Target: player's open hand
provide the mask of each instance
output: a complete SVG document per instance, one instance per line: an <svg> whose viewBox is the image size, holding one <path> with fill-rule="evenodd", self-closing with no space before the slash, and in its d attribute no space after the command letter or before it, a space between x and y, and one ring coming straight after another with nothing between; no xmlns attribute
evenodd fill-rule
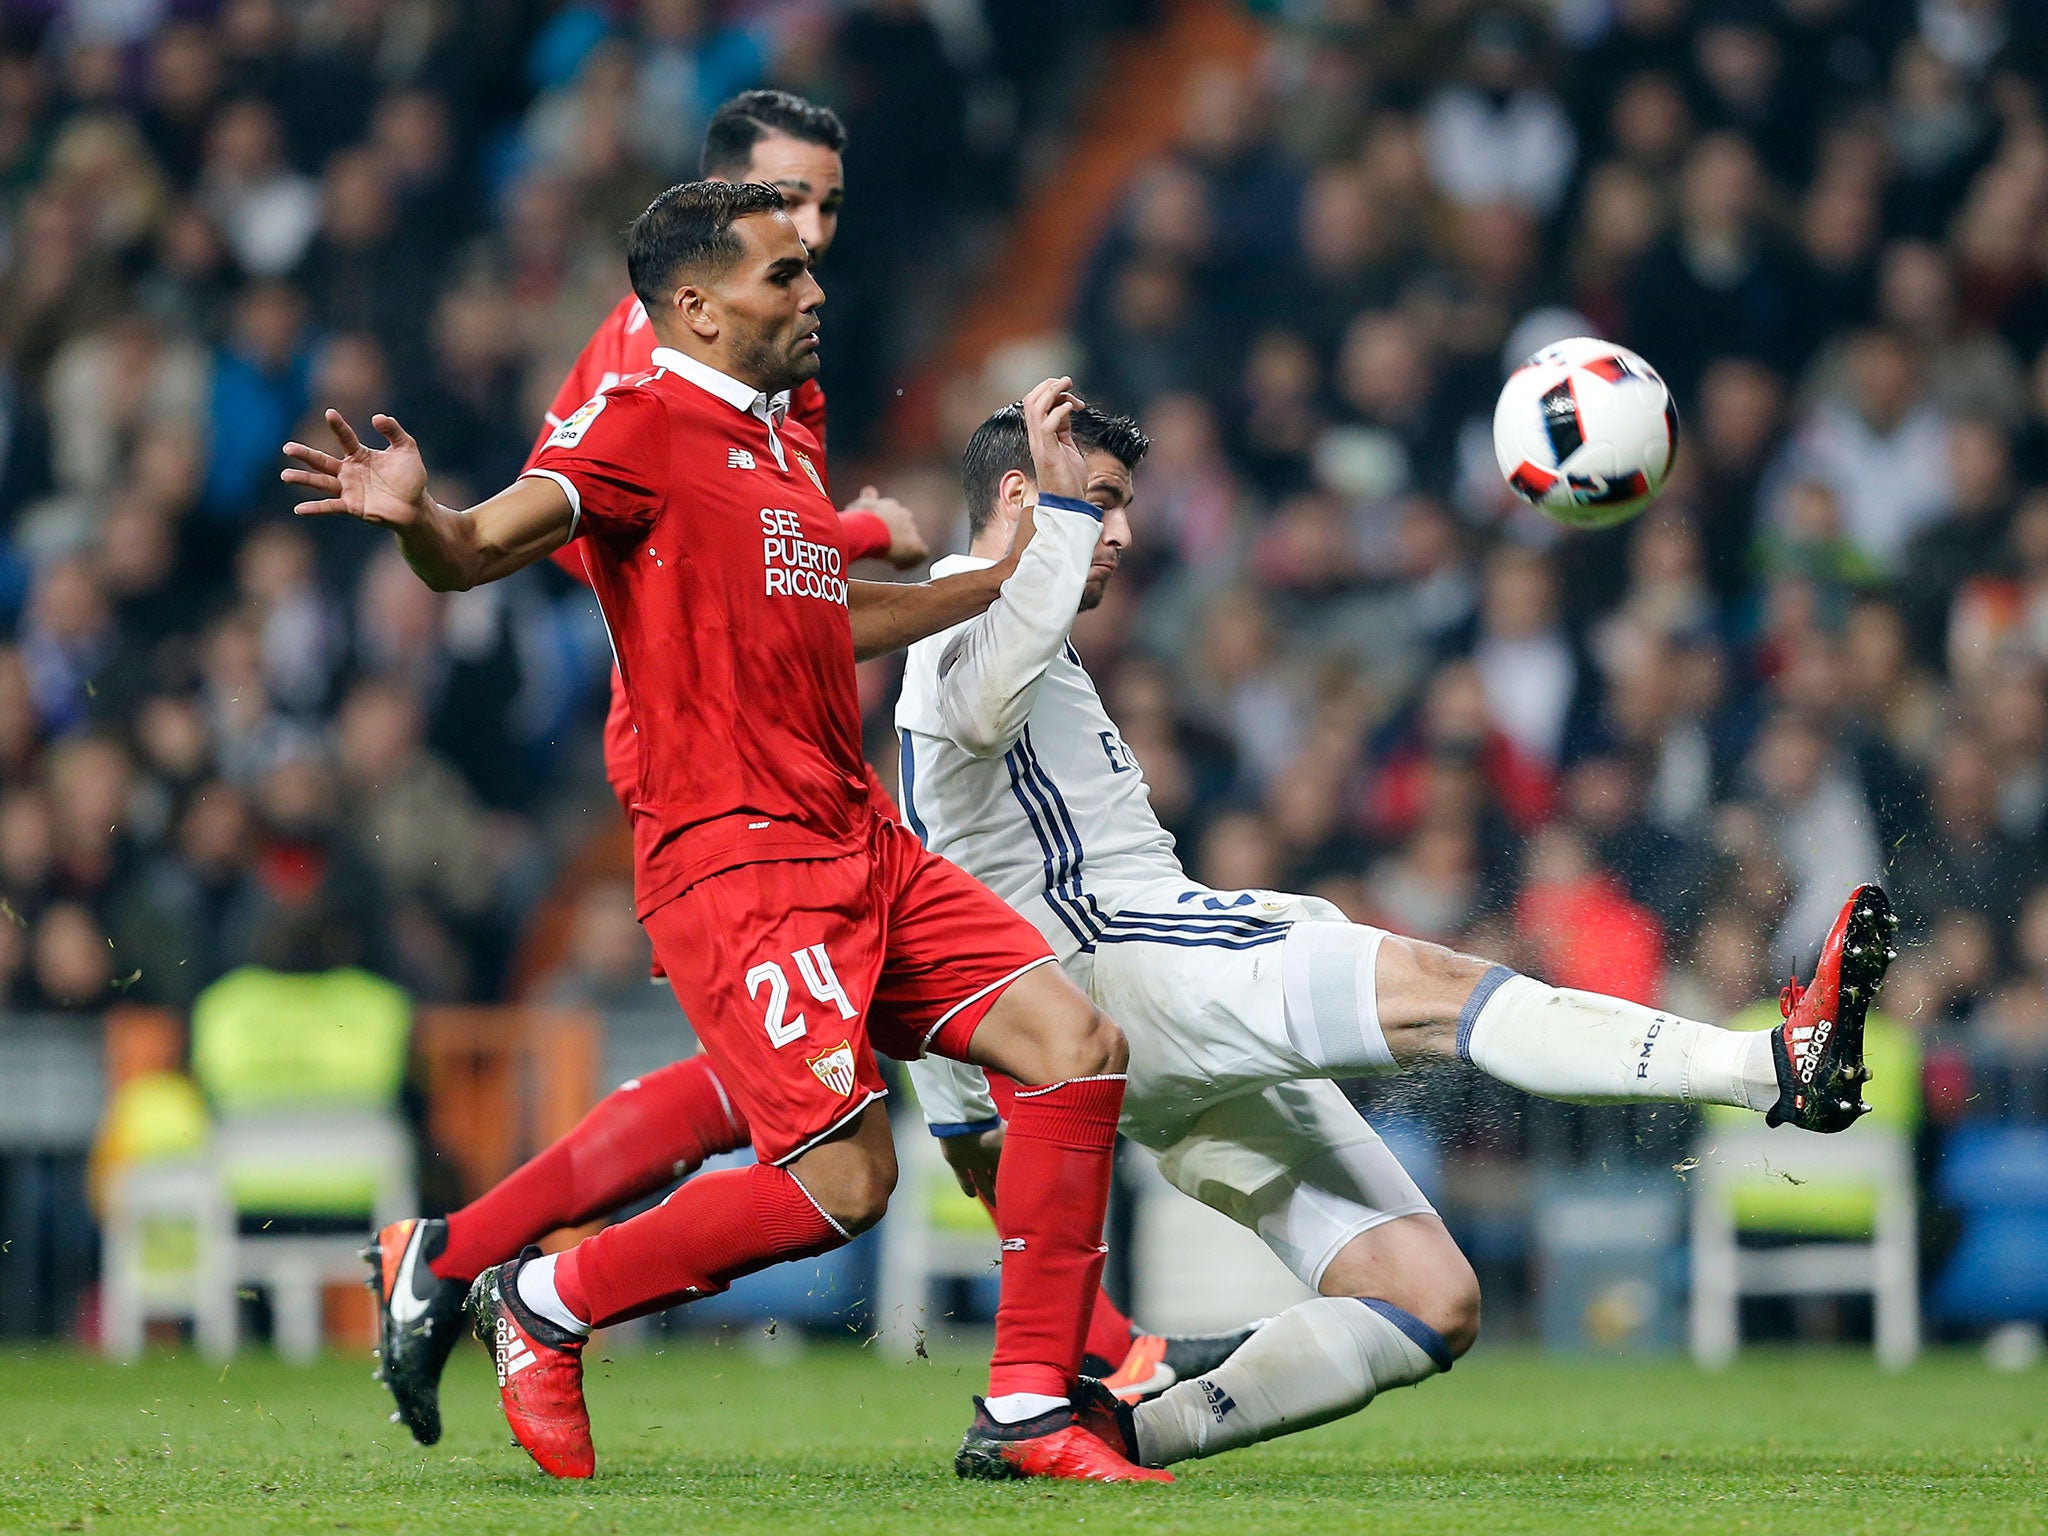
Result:
<svg viewBox="0 0 2048 1536"><path fill-rule="evenodd" d="M869 512L879 517L889 531L891 543L884 557L897 570L910 569L926 563L930 556L929 546L910 509L892 497L882 496L874 486L867 486L846 510Z"/></svg>
<svg viewBox="0 0 2048 1536"><path fill-rule="evenodd" d="M374 415L370 423L391 445L383 450L368 448L338 411L330 408L323 414L343 451L341 458L297 442L284 444L283 453L300 465L282 470L279 478L286 483L305 487L322 499L299 502L294 509L298 515L348 515L373 524L402 528L420 519L428 505L426 470L417 444L392 416Z"/></svg>
<svg viewBox="0 0 2048 1536"><path fill-rule="evenodd" d="M993 1202L1004 1133L1002 1125L983 1132L940 1138L941 1150L964 1194Z"/></svg>
<svg viewBox="0 0 2048 1536"><path fill-rule="evenodd" d="M1028 441L1040 492L1081 500L1087 485L1086 464L1072 433L1072 414L1085 403L1071 392L1071 377L1048 379L1027 394L1022 403Z"/></svg>

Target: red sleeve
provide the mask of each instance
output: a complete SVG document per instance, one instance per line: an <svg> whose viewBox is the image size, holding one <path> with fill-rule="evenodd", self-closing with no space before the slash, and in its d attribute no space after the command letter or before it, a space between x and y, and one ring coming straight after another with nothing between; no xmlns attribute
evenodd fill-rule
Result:
<svg viewBox="0 0 2048 1536"><path fill-rule="evenodd" d="M886 557L893 541L887 525L879 515L873 512L848 510L840 513L840 529L847 561Z"/></svg>
<svg viewBox="0 0 2048 1536"><path fill-rule="evenodd" d="M526 473L556 479L570 495L576 510L576 534L645 529L652 521L665 494L670 446L666 407L657 393L638 384L616 387L580 406L547 438Z"/></svg>

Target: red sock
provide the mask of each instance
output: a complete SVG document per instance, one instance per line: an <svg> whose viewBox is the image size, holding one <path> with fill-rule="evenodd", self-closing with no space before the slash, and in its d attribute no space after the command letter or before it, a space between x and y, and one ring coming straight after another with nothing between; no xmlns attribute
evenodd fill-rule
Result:
<svg viewBox="0 0 2048 1536"><path fill-rule="evenodd" d="M1088 1317L1082 1352L1108 1361L1113 1369L1122 1362L1128 1352L1136 1330L1130 1318L1119 1309L1106 1291L1098 1284L1091 1312ZM995 1215L995 1202L983 1196L982 1202L993 1219Z"/></svg>
<svg viewBox="0 0 2048 1536"><path fill-rule="evenodd" d="M1103 1288L1098 1284L1083 1343L1083 1353L1097 1356L1109 1362L1112 1371L1120 1364L1129 1351L1135 1330L1132 1320L1118 1308Z"/></svg>
<svg viewBox="0 0 2048 1536"><path fill-rule="evenodd" d="M780 1261L818 1255L842 1245L847 1237L827 1219L789 1172L773 1165L759 1164L716 1172L688 1182L661 1205L592 1236L560 1256L554 1274L557 1292L574 1314L601 1328L725 1290L731 1281Z"/></svg>
<svg viewBox="0 0 2048 1536"><path fill-rule="evenodd" d="M708 1156L746 1146L750 1134L744 1118L729 1101L706 1056L700 1055L660 1068L609 1093L572 1130L470 1204L450 1215L448 1244L429 1266L438 1277L465 1282L552 1232L601 1217L631 1201L656 1193L695 1170Z"/></svg>
<svg viewBox="0 0 2048 1536"><path fill-rule="evenodd" d="M1026 1393L1066 1397L1077 1374L1092 1292L1097 1294L1104 1249L1102 1240L1117 1119L1126 1086L1123 1075L1104 1075L1016 1092L996 1182L1003 1267L989 1395Z"/></svg>

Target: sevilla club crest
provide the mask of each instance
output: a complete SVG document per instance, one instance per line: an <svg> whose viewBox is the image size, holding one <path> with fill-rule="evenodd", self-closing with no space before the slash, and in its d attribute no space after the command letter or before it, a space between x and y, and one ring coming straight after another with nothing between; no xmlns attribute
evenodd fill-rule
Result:
<svg viewBox="0 0 2048 1536"><path fill-rule="evenodd" d="M799 450L794 455L798 463L821 494L826 494L821 478L813 464L806 454Z"/></svg>
<svg viewBox="0 0 2048 1536"><path fill-rule="evenodd" d="M807 1065L825 1086L840 1097L849 1097L855 1088L856 1072L854 1057L848 1042L843 1042L830 1050L807 1060Z"/></svg>

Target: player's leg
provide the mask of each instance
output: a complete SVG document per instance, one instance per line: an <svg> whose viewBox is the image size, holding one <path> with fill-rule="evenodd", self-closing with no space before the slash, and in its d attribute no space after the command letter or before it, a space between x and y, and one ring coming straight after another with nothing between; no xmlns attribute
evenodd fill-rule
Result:
<svg viewBox="0 0 2048 1536"><path fill-rule="evenodd" d="M553 1232L592 1221L687 1177L710 1157L747 1146L748 1126L718 1080L708 1057L700 1054L647 1073L608 1093L575 1127L480 1197L447 1217L447 1240L429 1266L437 1277L468 1284L478 1273Z"/></svg>
<svg viewBox="0 0 2048 1536"><path fill-rule="evenodd" d="M828 1253L880 1218L896 1176L892 1141L883 1107L875 1101L788 1168L764 1162L688 1181L658 1208L622 1222L556 1256L527 1255L482 1273L467 1300L473 1329L494 1354L503 1409L516 1438L543 1469L558 1477L589 1477L595 1470L594 1444L581 1388L583 1344L593 1330L722 1292L734 1280L778 1262Z"/></svg>
<svg viewBox="0 0 2048 1536"><path fill-rule="evenodd" d="M1852 894L1825 941L1811 983L1785 990L1785 1023L1768 1032L1730 1031L1613 997L1551 986L1435 945L1344 924L1300 924L1287 944L1288 1032L1302 1052L1334 1074L1431 1058L1463 1057L1499 1079L1543 1097L1579 1102L1668 1101L1726 1104L1767 1112L1772 1124L1789 1122L1817 1130L1841 1130L1861 1113L1862 1022L1892 956L1894 922L1881 889L1867 885Z"/></svg>
<svg viewBox="0 0 2048 1536"><path fill-rule="evenodd" d="M656 1208L605 1230L557 1256L535 1256L485 1271L470 1294L471 1322L495 1353L503 1405L516 1435L544 1468L562 1476L588 1476L595 1464L581 1391L581 1347L590 1330L724 1290L734 1279L778 1261L828 1252L878 1217L894 1179L893 1145L878 1103L885 1091L867 1044L864 1014L882 964L882 927L874 917L872 859L865 854L834 860L748 866L708 878L642 919L725 1089L751 1127L759 1163L694 1178Z"/></svg>
<svg viewBox="0 0 2048 1536"><path fill-rule="evenodd" d="M913 1056L926 1049L1001 1073L1017 1085L996 1180L996 1213L1003 1263L989 1390L955 1462L961 1476L1002 1477L1045 1475L1111 1480L1139 1477L1141 1471L1074 1426L1071 1402L1092 1300L1098 1291L1104 1251L1102 1235L1127 1053L1121 1032L1060 970L1036 930L992 893L891 825L884 840L890 908L889 952L875 1006L875 1040L892 1053Z"/></svg>
<svg viewBox="0 0 2048 1536"><path fill-rule="evenodd" d="M475 1276L558 1230L583 1224L656 1193L691 1173L708 1157L746 1145L747 1125L702 1054L631 1080L602 1099L573 1129L473 1202L443 1219L408 1219L382 1228L367 1251L379 1318L379 1376L394 1396L396 1416L423 1445L440 1438L438 1387L445 1363L459 1335L461 1305Z"/></svg>
<svg viewBox="0 0 2048 1536"><path fill-rule="evenodd" d="M1296 1432L1360 1410L1380 1393L1446 1370L1477 1339L1479 1292L1471 1267L1405 1171L1332 1083L1287 1084L1223 1104L1203 1116L1190 1136L1160 1157L1169 1180L1255 1230L1318 1294L1268 1321L1222 1364L1129 1411L1097 1399L1086 1419L1092 1426L1114 1417L1145 1465L1162 1466Z"/></svg>
<svg viewBox="0 0 2048 1536"><path fill-rule="evenodd" d="M1132 1402L1157 1393L1177 1380L1206 1370L1221 1362L1250 1335L1250 1327L1218 1334L1165 1335L1146 1332L1118 1307L1105 1288L1097 1286L1083 1342L1082 1372L1103 1381L1112 1391ZM1015 1085L1001 1073L989 1077L989 1090L1001 1119L1007 1123L1014 1106ZM992 1192L984 1186L976 1193L993 1219L996 1207Z"/></svg>

